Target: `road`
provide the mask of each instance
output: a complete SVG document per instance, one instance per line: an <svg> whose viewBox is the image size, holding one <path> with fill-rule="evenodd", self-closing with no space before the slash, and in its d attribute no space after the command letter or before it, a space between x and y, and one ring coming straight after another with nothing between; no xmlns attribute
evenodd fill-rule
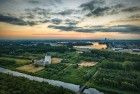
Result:
<svg viewBox="0 0 140 94"><path fill-rule="evenodd" d="M27 78L27 79L36 81L41 82L45 82L51 84L51 85L65 88L75 92L78 92L79 90L80 85L70 84L72 83L66 83L61 81L46 79L42 78L34 76L33 76L26 74L14 71L0 67L0 72L3 73L9 74L17 77L22 77ZM104 94L102 93L97 90L93 88L87 88L89 89L85 89L83 92L83 93L88 94Z"/></svg>

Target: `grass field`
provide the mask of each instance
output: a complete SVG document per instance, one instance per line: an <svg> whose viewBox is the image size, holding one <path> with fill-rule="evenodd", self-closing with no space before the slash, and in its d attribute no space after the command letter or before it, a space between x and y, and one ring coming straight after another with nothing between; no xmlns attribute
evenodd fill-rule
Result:
<svg viewBox="0 0 140 94"><path fill-rule="evenodd" d="M95 68L93 67L79 67L75 64L76 65L72 64L67 65L69 64L63 64L59 63L61 64L53 64L48 66L43 70L36 73L34 73L38 76L39 76L50 79L59 80L66 82L68 82L76 84L81 84L81 85L87 82L88 80L89 75L90 75L89 73L93 74L92 73L93 70L94 72Z"/></svg>
<svg viewBox="0 0 140 94"><path fill-rule="evenodd" d="M36 67L32 64L28 64L30 65L26 65L19 67L16 68L16 69L21 71L33 73L40 71L44 69L45 68L40 66Z"/></svg>
<svg viewBox="0 0 140 94"><path fill-rule="evenodd" d="M94 66L98 63L97 62L93 62L83 61L79 64L77 64L81 67L89 67Z"/></svg>
<svg viewBox="0 0 140 94"><path fill-rule="evenodd" d="M22 65L25 64L29 64L30 62L30 60L26 59L20 59L16 58L4 57L0 57L0 59L5 60L13 60L17 63L16 64Z"/></svg>
<svg viewBox="0 0 140 94"><path fill-rule="evenodd" d="M23 66L24 65L32 63L29 61L31 60L25 59L11 58L9 58L11 57L0 57L0 66L7 68L14 69L17 67Z"/></svg>
<svg viewBox="0 0 140 94"><path fill-rule="evenodd" d="M60 58L52 58L52 64L57 64L61 62L63 60Z"/></svg>

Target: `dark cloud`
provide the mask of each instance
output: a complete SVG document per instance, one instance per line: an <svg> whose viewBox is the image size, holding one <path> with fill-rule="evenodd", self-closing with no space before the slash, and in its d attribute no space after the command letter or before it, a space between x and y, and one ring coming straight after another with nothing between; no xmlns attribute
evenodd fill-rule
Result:
<svg viewBox="0 0 140 94"><path fill-rule="evenodd" d="M36 0L30 0L29 3L35 4L39 4L40 2Z"/></svg>
<svg viewBox="0 0 140 94"><path fill-rule="evenodd" d="M87 14L87 16L98 16L111 15L116 14L120 12L120 8L117 9L116 7L117 5L109 7L100 7L96 8L92 11Z"/></svg>
<svg viewBox="0 0 140 94"><path fill-rule="evenodd" d="M62 0L49 0L54 3L59 3L59 4L63 3Z"/></svg>
<svg viewBox="0 0 140 94"><path fill-rule="evenodd" d="M82 4L80 7L85 11L89 11L86 16L97 16L110 15L119 13L120 11L124 6L123 4L118 4L110 6L102 6L106 4L103 3L105 3L104 0L94 0L96 1L91 1L85 4Z"/></svg>
<svg viewBox="0 0 140 94"><path fill-rule="evenodd" d="M0 3L4 3L3 4L12 0L0 0Z"/></svg>
<svg viewBox="0 0 140 94"><path fill-rule="evenodd" d="M37 7L36 8L30 9L29 8L24 10L25 13L24 14L20 16L20 18L26 20L26 22L30 23L28 24L31 25L38 25L36 24L51 22L52 23L50 20L50 13L51 13L49 9L45 9ZM58 21L57 22L58 24Z"/></svg>
<svg viewBox="0 0 140 94"><path fill-rule="evenodd" d="M23 20L15 17L2 15L0 13L0 22L4 22L17 25L27 25L27 22L23 21Z"/></svg>
<svg viewBox="0 0 140 94"><path fill-rule="evenodd" d="M25 21L24 22L23 18L18 18L14 17L9 14L10 15L4 15L0 14L0 22L5 22L10 24L19 25L31 25L29 26L37 25L39 23L43 23L47 20L41 21L27 21L29 20Z"/></svg>
<svg viewBox="0 0 140 94"><path fill-rule="evenodd" d="M24 11L27 12L19 17L23 19L25 18L28 19L34 19L36 15L33 15L35 14L30 12Z"/></svg>
<svg viewBox="0 0 140 94"><path fill-rule="evenodd" d="M66 25L74 26L80 22L75 20L70 19L66 19L65 22Z"/></svg>
<svg viewBox="0 0 140 94"><path fill-rule="evenodd" d="M140 7L136 6L130 7L132 6L126 6L128 5L121 3L123 4L117 4L119 3L115 4L115 2L113 5L107 6L105 4L105 0L93 0L91 1L81 5L80 7L81 7L83 11L88 11L86 15L87 16L99 16L110 15L117 14L121 12L131 12L129 13L134 12L140 11Z"/></svg>
<svg viewBox="0 0 140 94"><path fill-rule="evenodd" d="M120 25L116 26L114 26L106 27L102 26L98 27L100 26L95 27L97 26L88 28L82 29L84 28L80 29L76 30L76 31L81 32L114 32L127 33L131 33L140 34L140 27L139 26L129 25Z"/></svg>
<svg viewBox="0 0 140 94"><path fill-rule="evenodd" d="M98 32L116 32L125 33L129 33L140 34L140 27L139 26L129 25L124 25L112 26L108 27L100 26L84 27L69 26L61 26L52 25L48 26L49 28L58 29L59 29L63 31L70 31L83 32L87 33L87 32L91 33Z"/></svg>
<svg viewBox="0 0 140 94"><path fill-rule="evenodd" d="M68 10L64 10L57 13L55 14L64 15L62 16L70 15L75 11L71 9L66 9Z"/></svg>
<svg viewBox="0 0 140 94"><path fill-rule="evenodd" d="M36 7L37 8L29 9L25 9L26 14L31 14L35 16L38 15L47 16L48 13L49 15L50 11L51 10L47 10L42 8Z"/></svg>
<svg viewBox="0 0 140 94"><path fill-rule="evenodd" d="M94 9L98 6L102 4L104 4L104 0L93 0L91 1L80 5L81 8L83 8L83 10L90 10L92 13L93 9Z"/></svg>
<svg viewBox="0 0 140 94"><path fill-rule="evenodd" d="M36 25L40 22L34 21L27 21L28 25L32 26L35 25Z"/></svg>
<svg viewBox="0 0 140 94"><path fill-rule="evenodd" d="M102 16L108 11L109 11L110 8L108 7L102 7L104 8L99 7L87 14L87 16L91 16L93 15L96 16Z"/></svg>
<svg viewBox="0 0 140 94"><path fill-rule="evenodd" d="M128 18L135 19L140 19L140 14L135 14L131 16Z"/></svg>
<svg viewBox="0 0 140 94"><path fill-rule="evenodd" d="M63 21L62 20L58 18L55 18L51 19L51 22L54 24L59 24Z"/></svg>
<svg viewBox="0 0 140 94"><path fill-rule="evenodd" d="M111 31L115 32L128 33L133 33L140 34L140 26L130 25L119 25L117 26L113 26L109 28L108 29L109 33Z"/></svg>
<svg viewBox="0 0 140 94"><path fill-rule="evenodd" d="M134 6L136 7L131 7L122 9L123 12L134 12L139 11L140 13L140 7L138 7Z"/></svg>
<svg viewBox="0 0 140 94"><path fill-rule="evenodd" d="M47 26L50 28L57 29L64 31L71 31L76 29L77 28L79 27L71 26L62 26L52 25Z"/></svg>
<svg viewBox="0 0 140 94"><path fill-rule="evenodd" d="M24 16L23 14L21 17L22 19L26 19L27 21L38 22L37 24L41 23L45 23L48 22L54 24L59 24L63 22L68 25L75 25L79 22L74 20L76 19L79 20L82 18L78 18L75 16L71 16L70 20L68 17L67 20L60 18L58 17L62 17L60 15L64 16L65 15L69 16L68 15L68 14L75 13L76 13L77 10L66 9L66 10L58 12L55 12L50 9L45 9L37 7L36 8L28 9L30 8L26 9L25 10Z"/></svg>

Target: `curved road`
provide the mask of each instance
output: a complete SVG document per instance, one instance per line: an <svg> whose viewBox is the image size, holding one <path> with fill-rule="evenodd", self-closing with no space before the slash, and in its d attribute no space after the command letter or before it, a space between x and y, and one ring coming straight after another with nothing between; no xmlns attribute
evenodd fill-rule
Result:
<svg viewBox="0 0 140 94"><path fill-rule="evenodd" d="M68 89L75 92L78 92L80 88L79 89L80 85L70 84L72 83L66 83L61 81L53 80L46 79L34 76L29 75L22 73L14 71L0 67L0 72L3 73L9 74L15 76L20 77L24 77L30 80L34 80L40 82L46 82L52 85L60 87L61 86L64 88ZM88 94L104 94L100 92L93 88L87 88L89 89L85 89L83 93Z"/></svg>

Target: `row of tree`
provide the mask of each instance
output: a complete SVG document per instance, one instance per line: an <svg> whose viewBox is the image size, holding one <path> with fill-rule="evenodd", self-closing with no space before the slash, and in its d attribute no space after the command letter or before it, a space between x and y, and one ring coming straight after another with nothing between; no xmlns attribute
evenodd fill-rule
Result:
<svg viewBox="0 0 140 94"><path fill-rule="evenodd" d="M110 87L112 88L116 88L122 90L126 90L131 91L140 92L140 88L139 83L140 85L139 79L140 81L139 77L140 78L139 74L135 72L130 72L122 71L107 69L109 70L105 69L102 69L98 70L98 71L97 75L93 78L93 82L100 86Z"/></svg>
<svg viewBox="0 0 140 94"><path fill-rule="evenodd" d="M116 52L101 50L93 50L90 52L86 52L82 54L83 56L87 57L91 57L96 60L99 61L101 61L105 59L113 61L122 61L120 62L129 61L136 62L140 62L140 55L127 53L120 52Z"/></svg>
<svg viewBox="0 0 140 94"><path fill-rule="evenodd" d="M50 52L58 52L62 53L67 52L75 51L72 47L64 46L57 46L43 45L39 45L25 46L11 45L13 46L7 45L3 46L1 46L0 49L0 54L6 54L10 55L8 54L13 55L19 55L27 52L30 53L35 53L36 54Z"/></svg>
<svg viewBox="0 0 140 94"><path fill-rule="evenodd" d="M99 64L99 67L109 69L123 70L128 71L139 71L140 69L140 62L133 62L129 61L119 62L112 62L108 60L104 60L100 62L102 63Z"/></svg>

